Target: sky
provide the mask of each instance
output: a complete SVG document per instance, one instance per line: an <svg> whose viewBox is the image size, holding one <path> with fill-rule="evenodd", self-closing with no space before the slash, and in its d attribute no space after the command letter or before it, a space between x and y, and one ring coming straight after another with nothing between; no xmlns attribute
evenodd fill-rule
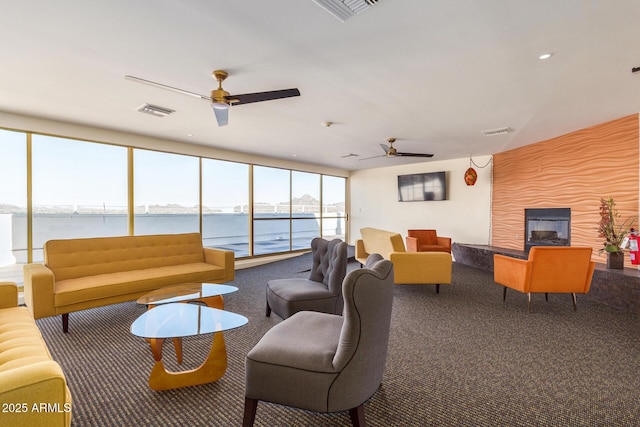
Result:
<svg viewBox="0 0 640 427"><path fill-rule="evenodd" d="M127 147L80 141L34 134L32 138L33 206L68 205L101 206L121 208L127 206ZM198 157L134 149L134 205L165 205L169 203L190 207L198 205L199 161ZM248 204L249 165L245 164L211 159L203 159L203 205L211 207L230 207ZM26 206L26 133L0 130L0 204L6 203L22 207ZM277 204L288 201L290 196L289 184L290 170L254 166L254 198L257 203ZM293 181L292 194L293 198L308 194L319 200L320 178L318 174L294 171L290 174ZM324 203L329 204L345 200L344 178L325 176L323 180Z"/></svg>

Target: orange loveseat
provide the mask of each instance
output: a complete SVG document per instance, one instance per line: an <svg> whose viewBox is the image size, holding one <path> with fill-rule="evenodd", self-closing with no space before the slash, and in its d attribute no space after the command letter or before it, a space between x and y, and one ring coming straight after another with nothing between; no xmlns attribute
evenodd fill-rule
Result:
<svg viewBox="0 0 640 427"><path fill-rule="evenodd" d="M406 242L407 252L446 252L451 253L451 238L437 236L436 230L422 229L412 229L407 232Z"/></svg>
<svg viewBox="0 0 640 427"><path fill-rule="evenodd" d="M572 294L574 310L576 309L576 293L588 293L590 287L595 265L591 260L592 248L588 247L555 247L537 246L530 249L528 260L519 259L497 254L494 255L494 282L504 286L503 302L506 298L506 291L508 287L528 295L528 309L530 311L531 293L568 293Z"/></svg>

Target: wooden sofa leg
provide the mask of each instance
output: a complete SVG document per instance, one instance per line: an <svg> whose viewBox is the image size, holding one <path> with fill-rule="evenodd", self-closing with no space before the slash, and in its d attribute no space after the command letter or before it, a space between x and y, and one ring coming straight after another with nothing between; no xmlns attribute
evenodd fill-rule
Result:
<svg viewBox="0 0 640 427"><path fill-rule="evenodd" d="M258 400L246 397L245 398L244 414L242 427L252 427L254 423L256 412L257 410Z"/></svg>
<svg viewBox="0 0 640 427"><path fill-rule="evenodd" d="M364 406L362 404L357 407L349 410L349 413L352 424L352 426L357 427L365 427L366 425L364 410Z"/></svg>
<svg viewBox="0 0 640 427"><path fill-rule="evenodd" d="M574 311L577 311L577 306L576 293L572 293L572 298Z"/></svg>
<svg viewBox="0 0 640 427"><path fill-rule="evenodd" d="M62 321L63 329L63 333L68 333L68 328L69 314L67 313L63 314L62 315Z"/></svg>

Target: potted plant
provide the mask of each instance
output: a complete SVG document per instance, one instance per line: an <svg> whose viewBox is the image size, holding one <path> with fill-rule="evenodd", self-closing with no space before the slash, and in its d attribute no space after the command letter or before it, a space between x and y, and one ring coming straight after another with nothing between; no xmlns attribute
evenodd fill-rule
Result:
<svg viewBox="0 0 640 427"><path fill-rule="evenodd" d="M621 246L630 229L632 222L631 218L622 221L613 198L607 199L601 198L600 211L600 221L598 227L599 237L604 238L603 246L598 253L607 252L607 267L615 269L624 269L624 255Z"/></svg>

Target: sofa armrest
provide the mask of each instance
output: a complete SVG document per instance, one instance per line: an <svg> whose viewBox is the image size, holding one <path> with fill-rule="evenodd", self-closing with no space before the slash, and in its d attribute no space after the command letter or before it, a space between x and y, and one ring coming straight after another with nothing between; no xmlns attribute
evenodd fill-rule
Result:
<svg viewBox="0 0 640 427"><path fill-rule="evenodd" d="M409 252L418 252L418 239L415 237L408 236L405 238L406 242L406 251Z"/></svg>
<svg viewBox="0 0 640 427"><path fill-rule="evenodd" d="M0 282L0 309L4 308L17 307L18 305L18 288L16 283L12 282Z"/></svg>
<svg viewBox="0 0 640 427"><path fill-rule="evenodd" d="M499 284L519 291L525 293L529 292L532 264L530 261L498 254L494 254L494 281Z"/></svg>
<svg viewBox="0 0 640 427"><path fill-rule="evenodd" d="M233 251L204 247L205 262L207 263L225 268L225 278L219 282L223 283L234 280L235 276L235 254Z"/></svg>
<svg viewBox="0 0 640 427"><path fill-rule="evenodd" d="M452 275L452 257L450 253L444 252L394 252L389 256L394 266L394 280L395 284L450 284Z"/></svg>
<svg viewBox="0 0 640 427"><path fill-rule="evenodd" d="M43 264L34 263L24 265L23 269L24 275L24 295L25 303L35 319L56 315L54 295L54 284L55 280L53 272Z"/></svg>
<svg viewBox="0 0 640 427"><path fill-rule="evenodd" d="M446 247L448 248L448 252L451 252L451 244L452 246L451 238L449 237L437 237L437 244L440 246Z"/></svg>
<svg viewBox="0 0 640 427"><path fill-rule="evenodd" d="M2 425L56 426L69 426L71 421L72 400L62 369L56 362L50 360L37 362L21 367L0 372L0 383L2 387L0 393L0 404L13 404L15 410L2 413ZM39 410L42 405L49 405L46 410ZM17 409L15 405L21 405ZM55 411L50 409L55 407Z"/></svg>
<svg viewBox="0 0 640 427"><path fill-rule="evenodd" d="M370 254L369 254L365 251L364 244L364 240L362 239L357 239L355 243L355 258L360 264L365 265L367 259Z"/></svg>

